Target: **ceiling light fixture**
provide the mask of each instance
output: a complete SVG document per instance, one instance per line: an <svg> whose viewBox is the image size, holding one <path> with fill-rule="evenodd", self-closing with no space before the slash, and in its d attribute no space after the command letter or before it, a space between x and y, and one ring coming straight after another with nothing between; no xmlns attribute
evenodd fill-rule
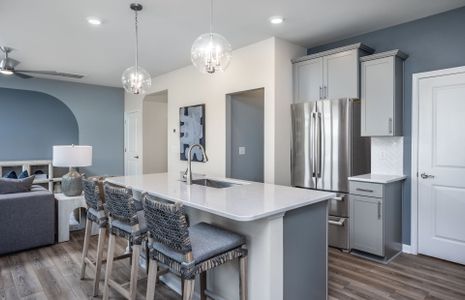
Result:
<svg viewBox="0 0 465 300"><path fill-rule="evenodd" d="M269 18L269 22L274 25L282 24L284 22L284 18L280 16L273 16Z"/></svg>
<svg viewBox="0 0 465 300"><path fill-rule="evenodd" d="M95 26L98 26L102 24L102 20L96 17L88 17L87 20L88 23Z"/></svg>
<svg viewBox="0 0 465 300"><path fill-rule="evenodd" d="M210 1L210 32L200 35L194 42L191 49L191 59L193 64L201 73L212 74L218 71L225 71L231 61L232 53L232 48L230 44L222 35L213 32L213 0Z"/></svg>
<svg viewBox="0 0 465 300"><path fill-rule="evenodd" d="M138 51L139 53L138 44L138 12L142 10L143 6L137 3L132 3L129 8L134 11L135 15L135 65L128 68L123 72L122 77L122 83L125 90L129 93L136 94L145 94L147 90L151 85L151 76L146 70L139 66L139 58Z"/></svg>

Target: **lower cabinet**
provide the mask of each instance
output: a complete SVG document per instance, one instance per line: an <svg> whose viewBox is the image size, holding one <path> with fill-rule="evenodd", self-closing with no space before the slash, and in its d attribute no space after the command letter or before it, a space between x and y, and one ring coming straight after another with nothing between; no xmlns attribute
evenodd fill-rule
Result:
<svg viewBox="0 0 465 300"><path fill-rule="evenodd" d="M350 226L351 230L351 248L360 250L380 256L384 256L384 249L383 216L382 212L383 198L373 198L364 196L352 195L350 196L351 206L351 215L352 225Z"/></svg>
<svg viewBox="0 0 465 300"><path fill-rule="evenodd" d="M389 183L373 183L350 181L349 185L350 191L349 199L350 219L350 246L352 251L354 250L359 254L367 254L378 257L382 261L388 261L402 250L402 182L398 181Z"/></svg>

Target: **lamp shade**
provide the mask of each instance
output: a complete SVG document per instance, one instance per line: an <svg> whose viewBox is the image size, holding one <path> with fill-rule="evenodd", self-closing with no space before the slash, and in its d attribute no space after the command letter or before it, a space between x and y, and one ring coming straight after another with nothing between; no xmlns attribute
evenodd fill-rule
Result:
<svg viewBox="0 0 465 300"><path fill-rule="evenodd" d="M87 146L65 145L61 145L59 146L53 146L53 165L57 167L86 167L92 165L92 146Z"/></svg>

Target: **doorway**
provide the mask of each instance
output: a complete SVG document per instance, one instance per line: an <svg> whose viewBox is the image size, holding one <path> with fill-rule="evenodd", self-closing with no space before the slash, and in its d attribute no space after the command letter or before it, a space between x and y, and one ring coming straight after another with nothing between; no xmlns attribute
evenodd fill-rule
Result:
<svg viewBox="0 0 465 300"><path fill-rule="evenodd" d="M143 101L142 133L143 149L143 162L142 164L143 174L158 173L162 173L167 172L168 168L168 114L168 91L164 91L150 94L145 97Z"/></svg>
<svg viewBox="0 0 465 300"><path fill-rule="evenodd" d="M412 245L418 245L418 252L424 254L459 263L465 264L465 220L464 216L465 208L465 121L463 117L465 110L465 67L418 74L414 74L413 123L412 135L413 139L413 171L417 173L412 178Z"/></svg>
<svg viewBox="0 0 465 300"><path fill-rule="evenodd" d="M228 94L226 97L226 176L231 178L259 182L264 182L264 88L257 89Z"/></svg>

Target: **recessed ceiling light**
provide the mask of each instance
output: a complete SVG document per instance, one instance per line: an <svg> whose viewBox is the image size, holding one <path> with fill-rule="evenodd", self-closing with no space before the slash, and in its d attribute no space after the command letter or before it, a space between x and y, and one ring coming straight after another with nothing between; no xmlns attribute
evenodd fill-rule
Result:
<svg viewBox="0 0 465 300"><path fill-rule="evenodd" d="M87 20L88 23L92 25L97 26L102 24L102 20L96 17L88 17Z"/></svg>
<svg viewBox="0 0 465 300"><path fill-rule="evenodd" d="M284 22L284 18L280 16L273 16L269 18L269 22L272 24L276 25L278 24L282 24Z"/></svg>

